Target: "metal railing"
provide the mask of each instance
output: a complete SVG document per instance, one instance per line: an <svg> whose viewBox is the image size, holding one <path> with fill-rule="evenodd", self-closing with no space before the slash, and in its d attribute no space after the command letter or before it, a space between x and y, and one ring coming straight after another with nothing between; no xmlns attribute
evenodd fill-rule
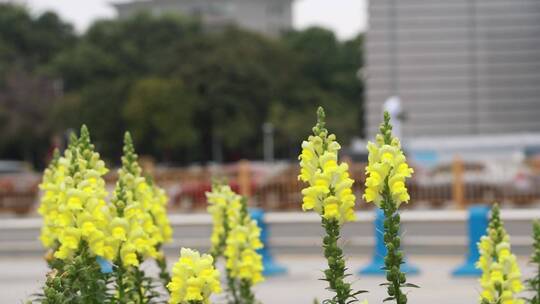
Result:
<svg viewBox="0 0 540 304"><path fill-rule="evenodd" d="M213 179L226 180L234 190L249 197L251 205L263 208L268 211L300 211L302 201L301 190L305 185L298 179L299 169L297 163L268 163L241 161L237 163L225 165L197 166L180 168L176 167L160 167L148 169L158 184L166 189L170 197L169 209L174 212L195 212L205 210L207 205L205 193L211 189ZM499 165L496 170L485 164L465 162L457 158L451 163L428 169L415 166L415 173L407 185L412 200L403 208L422 209L463 209L470 204L499 202L502 206L529 207L540 201L540 170L517 171L514 167ZM34 207L37 200L35 186L27 193L0 192L0 206L7 206L16 211L27 212ZM365 180L365 163L351 163L350 174L355 181L353 191L357 198L357 208L361 210L373 208L373 204L366 204L362 198ZM110 191L113 187L116 180L115 169L105 177Z"/></svg>
<svg viewBox="0 0 540 304"><path fill-rule="evenodd" d="M531 171L523 172L516 170L503 170L494 171L481 164L464 162L457 158L451 163L429 170L415 168L416 172L412 179L408 180L408 187L411 198L410 203L404 206L405 208L450 209L463 209L470 204L498 202L503 205L526 207L540 201L540 174ZM252 205L260 207L266 210L300 210L302 198L301 191L304 186L298 179L299 169L296 164L282 164L279 169L266 173L257 165L258 169L252 170L248 162L233 170L229 167L227 178L234 189L249 196ZM195 178L183 178L178 175L176 192L172 193L171 200L171 209L200 210L205 208L206 204L204 192L210 190L211 180L211 175ZM362 198L364 190L365 176L364 172L365 164L361 163L352 163L350 167L350 174L355 181L353 188L360 209L367 209L372 208L372 204L365 204ZM219 175L220 169L215 169L215 173Z"/></svg>

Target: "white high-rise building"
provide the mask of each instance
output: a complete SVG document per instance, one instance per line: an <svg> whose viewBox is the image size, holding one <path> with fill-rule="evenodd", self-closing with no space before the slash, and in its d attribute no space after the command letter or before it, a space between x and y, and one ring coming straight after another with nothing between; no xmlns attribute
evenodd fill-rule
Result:
<svg viewBox="0 0 540 304"><path fill-rule="evenodd" d="M141 0L124 3L117 3L113 4L117 10L120 18L133 15L139 12L144 11L158 15L172 13L178 13L189 16L199 18L206 24L210 26L223 26L231 23L247 29L271 35L277 35L281 31L290 29L292 26L292 0Z"/></svg>
<svg viewBox="0 0 540 304"><path fill-rule="evenodd" d="M369 24L366 41L366 129L368 137L374 135L382 118L382 109L384 101L391 96L399 96L406 118L402 128L404 137L423 136L493 134L531 132L540 132L540 0L370 0L369 5Z"/></svg>

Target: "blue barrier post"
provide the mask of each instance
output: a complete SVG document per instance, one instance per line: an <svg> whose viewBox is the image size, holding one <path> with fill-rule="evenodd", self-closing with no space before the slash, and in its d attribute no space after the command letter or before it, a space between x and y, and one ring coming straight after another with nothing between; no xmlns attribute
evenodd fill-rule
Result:
<svg viewBox="0 0 540 304"><path fill-rule="evenodd" d="M371 263L364 267L360 269L358 273L362 275L384 275L386 270L383 270L384 264L384 258L387 252L384 241L384 212L380 208L376 208L376 216L374 221L374 225L375 245ZM408 274L418 274L420 270L416 267L407 263L406 259L404 259L404 264L401 265L401 271Z"/></svg>
<svg viewBox="0 0 540 304"><path fill-rule="evenodd" d="M113 264L109 261L100 256L97 256L96 259L100 267L101 272L105 274L107 274L112 273L113 269Z"/></svg>
<svg viewBox="0 0 540 304"><path fill-rule="evenodd" d="M250 210L250 214L252 218L256 221L261 231L261 235L260 237L264 247L257 251L262 255L263 263L263 276L270 276L283 274L287 272L287 269L283 266L280 265L275 262L271 253L268 238L269 235L268 228L264 220L264 212L262 209L254 208Z"/></svg>
<svg viewBox="0 0 540 304"><path fill-rule="evenodd" d="M481 275L481 270L475 268L475 264L479 257L479 253L477 245L481 238L486 232L489 221L489 207L484 205L474 205L469 208L468 229L468 253L464 263L453 271L452 275L457 277L470 276L477 276Z"/></svg>

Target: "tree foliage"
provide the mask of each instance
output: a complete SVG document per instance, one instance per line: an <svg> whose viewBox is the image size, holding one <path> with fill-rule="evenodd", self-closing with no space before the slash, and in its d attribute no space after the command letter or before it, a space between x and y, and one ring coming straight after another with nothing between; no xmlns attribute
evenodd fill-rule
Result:
<svg viewBox="0 0 540 304"><path fill-rule="evenodd" d="M3 4L0 10L0 80L12 77L14 69L22 69L33 77L42 77L61 90L51 97L50 104L39 110L40 134L30 132L27 136L44 141L54 133L61 134L86 122L94 131L97 145L107 159L116 158L121 150L118 144L125 129L133 131L137 145L143 153L152 155L159 159L179 162L206 161L222 157L226 160L234 160L241 157L258 158L262 155L262 123L271 122L275 125L276 156L283 158L294 157L297 152L296 142L302 138L309 115L318 105L324 105L335 120L329 122L345 143L353 136L362 135L362 84L356 75L362 63L361 50L362 38L340 42L331 31L319 28L287 32L282 37L272 38L232 27L216 30L206 29L197 22L180 16L154 16L143 14L124 19L96 21L83 35L75 36L71 26L50 12L35 17L21 7ZM0 88L0 127L5 129L4 117L17 117L22 111L10 112L1 102L5 86ZM24 116L20 119L27 120L35 128L35 119ZM23 103L30 99L24 98L13 103ZM0 150L0 157L7 155Z"/></svg>

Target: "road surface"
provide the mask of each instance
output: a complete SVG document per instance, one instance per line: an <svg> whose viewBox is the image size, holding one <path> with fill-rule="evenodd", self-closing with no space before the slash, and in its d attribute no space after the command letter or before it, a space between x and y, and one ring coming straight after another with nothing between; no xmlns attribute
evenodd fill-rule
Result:
<svg viewBox="0 0 540 304"><path fill-rule="evenodd" d="M418 289L411 289L409 295L410 303L419 304L472 304L477 303L479 287L475 278L452 278L449 274L452 268L461 263L463 257L453 256L423 256L410 256L409 260L422 270L420 275L410 277L409 281L422 287ZM324 290L325 282L319 280L325 261L319 256L311 254L307 255L279 255L278 262L288 267L289 271L287 275L269 278L257 287L256 296L265 304L312 304L314 298L323 299L327 294ZM34 293L38 291L42 283L47 269L45 263L38 257L15 257L0 257L0 303L12 304L17 303L22 303ZM357 289L370 290L368 294L360 295L361 299L368 299L370 303L381 303L385 295L385 290L377 285L382 282L382 277L360 277L356 275L350 278L354 281L353 287ZM348 264L351 269L355 271L368 262L369 256L349 259ZM531 275L532 271L527 265L527 256L520 256L519 261L525 276ZM153 265L145 265L150 272L155 271ZM218 296L213 303L223 303ZM170 256L169 263L173 262L174 258Z"/></svg>

